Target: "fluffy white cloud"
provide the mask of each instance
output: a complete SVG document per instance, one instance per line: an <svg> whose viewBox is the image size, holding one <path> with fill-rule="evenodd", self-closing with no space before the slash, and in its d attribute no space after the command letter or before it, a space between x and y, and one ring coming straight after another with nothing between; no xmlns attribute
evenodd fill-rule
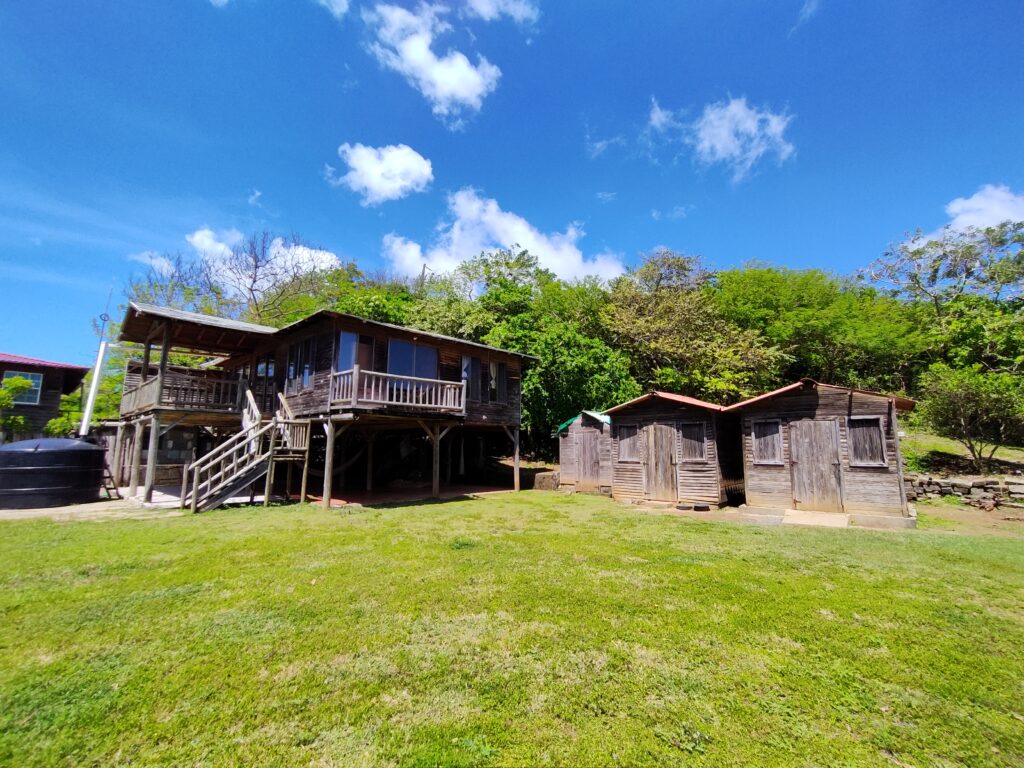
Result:
<svg viewBox="0 0 1024 768"><path fill-rule="evenodd" d="M293 273L330 270L340 267L340 261L337 255L330 251L312 248L304 245L292 243L287 243L279 237L271 241L270 252L276 268L281 272L289 272Z"/></svg>
<svg viewBox="0 0 1024 768"><path fill-rule="evenodd" d="M363 12L363 18L372 29L375 38L368 48L381 65L400 74L428 100L434 113L453 129L463 125L462 115L467 111L479 112L485 97L495 89L501 74L500 69L480 55L475 65L461 51L451 50L439 57L433 49L436 37L452 28L440 17L449 11L445 6L422 4L414 12L394 5L378 4L372 11Z"/></svg>
<svg viewBox="0 0 1024 768"><path fill-rule="evenodd" d="M198 255L213 258L223 258L230 255L232 248L243 240L244 236L239 230L232 228L216 232L207 227L203 227L185 236L185 240L191 245Z"/></svg>
<svg viewBox="0 0 1024 768"><path fill-rule="evenodd" d="M504 15L509 17L519 24L528 24L535 23L539 18L540 13L537 4L528 0L467 0L464 12L468 15L477 17L485 21L493 21Z"/></svg>
<svg viewBox="0 0 1024 768"><path fill-rule="evenodd" d="M662 219L675 220L686 218L692 206L686 205L678 205L667 210L651 209L651 218L655 221L661 221Z"/></svg>
<svg viewBox="0 0 1024 768"><path fill-rule="evenodd" d="M949 227L959 230L972 227L984 228L997 225L1008 220L1016 222L1024 221L1024 193L1016 194L1007 186L986 184L969 197L956 198L946 205L945 210L950 217Z"/></svg>
<svg viewBox="0 0 1024 768"><path fill-rule="evenodd" d="M341 20L349 9L349 0L314 0L317 4L328 10L335 19Z"/></svg>
<svg viewBox="0 0 1024 768"><path fill-rule="evenodd" d="M247 199L249 205L256 207L262 207L261 203L259 202L262 195L261 191L253 187Z"/></svg>
<svg viewBox="0 0 1024 768"><path fill-rule="evenodd" d="M346 143L339 147L338 154L350 169L344 176L336 177L334 168L329 165L325 166L325 179L334 186L345 186L362 196L361 205L366 206L376 205L383 202L402 198L413 192L423 192L433 179L431 162L405 144L384 146L377 148L359 144L351 145Z"/></svg>
<svg viewBox="0 0 1024 768"><path fill-rule="evenodd" d="M796 22L789 32L789 35L791 35L804 24L810 20L819 10L819 0L804 0L800 10L798 18Z"/></svg>
<svg viewBox="0 0 1024 768"><path fill-rule="evenodd" d="M392 233L383 238L383 252L397 271L407 275L419 275L424 264L435 272L447 272L483 251L490 251L518 244L537 257L542 266L565 278L575 278L587 275L596 275L608 279L625 271L621 259L617 254L605 252L586 259L576 243L584 234L578 225L570 223L565 232L543 233L521 216L502 209L496 200L482 197L473 188L463 188L448 197L450 221L440 228L435 243L425 250L420 244Z"/></svg>
<svg viewBox="0 0 1024 768"><path fill-rule="evenodd" d="M128 255L128 260L142 264L152 269L157 273L163 275L170 275L173 270L173 263L169 258L154 251L148 250L142 252Z"/></svg>
<svg viewBox="0 0 1024 768"><path fill-rule="evenodd" d="M702 114L693 124L691 140L695 148L698 159L705 164L724 163L732 169L734 182L738 182L745 178L757 162L767 155L774 154L780 164L790 157L795 151L794 146L785 139L784 132L792 118L788 115L750 107L745 98L734 99L707 105Z"/></svg>

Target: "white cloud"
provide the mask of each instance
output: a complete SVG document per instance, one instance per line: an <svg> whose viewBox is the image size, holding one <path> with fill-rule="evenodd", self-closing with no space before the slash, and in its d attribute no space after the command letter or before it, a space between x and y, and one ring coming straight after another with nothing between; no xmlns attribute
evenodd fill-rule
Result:
<svg viewBox="0 0 1024 768"><path fill-rule="evenodd" d="M298 272L323 271L338 268L340 264L340 260L336 254L330 251L312 248L299 244L286 244L282 238L278 237L271 242L270 251L275 263L281 271Z"/></svg>
<svg viewBox="0 0 1024 768"><path fill-rule="evenodd" d="M339 147L338 154L349 167L348 173L340 177L335 176L334 167L325 166L325 179L334 186L345 186L362 196L361 205L366 206L376 205L383 202L403 198L411 193L424 191L433 179L431 162L405 144L387 146L376 148L358 144L352 145L345 143Z"/></svg>
<svg viewBox="0 0 1024 768"><path fill-rule="evenodd" d="M536 22L539 18L540 13L537 4L528 0L467 0L464 11L467 15L474 16L489 22L497 19L504 15L509 17L517 23L522 24L531 24Z"/></svg>
<svg viewBox="0 0 1024 768"><path fill-rule="evenodd" d="M692 206L686 205L679 205L667 210L651 209L651 218L656 221L661 221L662 219L675 220L686 218Z"/></svg>
<svg viewBox="0 0 1024 768"><path fill-rule="evenodd" d="M259 202L262 195L261 191L253 187L247 199L249 205L256 207L262 207L261 203Z"/></svg>
<svg viewBox="0 0 1024 768"><path fill-rule="evenodd" d="M607 279L622 273L624 269L620 256L606 251L588 259L584 256L576 242L585 234L577 224L570 224L564 232L543 233L521 216L501 209L496 200L482 197L472 188L463 188L448 197L450 221L440 227L435 243L425 250L420 244L392 233L383 238L383 252L397 271L407 275L419 275L424 264L436 273L450 271L464 261L487 251L519 245L537 257L542 266L565 278L575 278L593 274Z"/></svg>
<svg viewBox="0 0 1024 768"><path fill-rule="evenodd" d="M602 203L606 204L614 201L617 197L617 193L613 191L600 191L596 193L597 199Z"/></svg>
<svg viewBox="0 0 1024 768"><path fill-rule="evenodd" d="M659 133L663 133L672 128L678 127L679 124L676 119L674 112L670 110L664 109L660 106L655 97L652 96L648 122L648 127Z"/></svg>
<svg viewBox="0 0 1024 768"><path fill-rule="evenodd" d="M585 136L585 148L587 155L591 160L601 156L610 148L614 146L621 146L626 143L624 138L620 135L605 139L592 139L588 131Z"/></svg>
<svg viewBox="0 0 1024 768"><path fill-rule="evenodd" d="M994 226L1008 220L1016 222L1024 221L1024 193L1016 194L1007 186L986 184L968 198L957 198L948 203L944 210L950 217L949 227L960 230L970 227L984 228Z"/></svg>
<svg viewBox="0 0 1024 768"><path fill-rule="evenodd" d="M326 9L336 20L341 20L349 9L349 0L315 0L316 3Z"/></svg>
<svg viewBox="0 0 1024 768"><path fill-rule="evenodd" d="M460 51L450 49L441 57L432 50L436 37L452 28L440 17L449 10L446 6L422 4L413 12L394 5L380 4L363 13L363 18L373 30L376 39L368 48L381 65L400 74L428 100L434 113L453 129L462 127L463 115L466 111L479 112L485 99L496 87L502 71L480 55L475 65Z"/></svg>
<svg viewBox="0 0 1024 768"><path fill-rule="evenodd" d="M223 258L230 255L232 248L244 239L243 233L233 228L216 232L207 227L203 227L185 236L185 240L191 245L198 255L213 258Z"/></svg>
<svg viewBox="0 0 1024 768"><path fill-rule="evenodd" d="M795 151L794 146L785 139L784 132L792 117L785 114L751 108L745 98L734 99L707 105L702 114L693 124L691 140L695 148L698 159L705 164L724 163L732 169L734 182L739 182L747 176L757 162L767 155L774 154L780 164L789 158Z"/></svg>
<svg viewBox="0 0 1024 768"><path fill-rule="evenodd" d="M215 7L221 8L226 6L230 0L210 0L210 3Z"/></svg>
<svg viewBox="0 0 1024 768"><path fill-rule="evenodd" d="M128 255L128 260L142 264L150 268L159 274L166 276L172 274L174 267L173 262L167 257L151 250L147 250L142 252Z"/></svg>
<svg viewBox="0 0 1024 768"><path fill-rule="evenodd" d="M798 18L796 22L789 32L790 36L813 17L819 11L819 0L804 0L800 10Z"/></svg>

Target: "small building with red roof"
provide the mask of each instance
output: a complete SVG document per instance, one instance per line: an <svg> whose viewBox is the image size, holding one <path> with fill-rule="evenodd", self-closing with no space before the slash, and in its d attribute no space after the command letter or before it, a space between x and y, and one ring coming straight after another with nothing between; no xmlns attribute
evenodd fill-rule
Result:
<svg viewBox="0 0 1024 768"><path fill-rule="evenodd" d="M20 394L15 400L14 413L24 417L27 424L27 429L7 438L28 439L43 436L46 423L60 415L60 403L62 395L68 394L79 388L89 368L82 366L45 360L11 353L0 352L0 380L18 377L26 379L32 384L32 388Z"/></svg>

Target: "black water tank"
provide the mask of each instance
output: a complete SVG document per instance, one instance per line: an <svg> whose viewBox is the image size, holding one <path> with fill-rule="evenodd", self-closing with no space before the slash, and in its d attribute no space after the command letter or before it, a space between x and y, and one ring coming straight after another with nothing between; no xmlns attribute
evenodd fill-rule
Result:
<svg viewBox="0 0 1024 768"><path fill-rule="evenodd" d="M0 508L18 509L59 506L98 500L103 485L104 448L83 440L56 438L45 438L17 442L0 446Z"/></svg>

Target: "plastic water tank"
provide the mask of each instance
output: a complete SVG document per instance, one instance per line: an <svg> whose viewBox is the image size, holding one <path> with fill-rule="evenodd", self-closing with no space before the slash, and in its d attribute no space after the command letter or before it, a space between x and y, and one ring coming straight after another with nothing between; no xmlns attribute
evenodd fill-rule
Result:
<svg viewBox="0 0 1024 768"><path fill-rule="evenodd" d="M57 438L44 438L16 442L0 446L0 508L19 509L60 506L98 500L103 485L104 448L84 440Z"/></svg>

